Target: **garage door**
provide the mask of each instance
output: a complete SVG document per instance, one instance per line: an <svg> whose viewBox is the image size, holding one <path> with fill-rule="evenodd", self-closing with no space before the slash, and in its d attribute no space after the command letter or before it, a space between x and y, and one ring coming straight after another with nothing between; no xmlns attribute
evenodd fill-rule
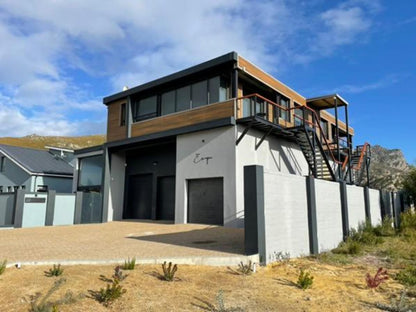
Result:
<svg viewBox="0 0 416 312"><path fill-rule="evenodd" d="M210 178L206 179L196 179L188 180L188 223L197 223L217 225L223 225L223 178Z"/></svg>

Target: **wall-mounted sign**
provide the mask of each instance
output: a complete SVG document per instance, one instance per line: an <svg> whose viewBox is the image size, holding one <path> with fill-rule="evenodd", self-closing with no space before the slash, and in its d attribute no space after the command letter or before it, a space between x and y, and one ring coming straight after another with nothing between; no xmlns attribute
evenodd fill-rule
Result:
<svg viewBox="0 0 416 312"><path fill-rule="evenodd" d="M209 160L213 159L214 158L210 156L202 157L201 157L199 153L196 153L194 158L193 161L195 164L205 161L207 165L209 164Z"/></svg>
<svg viewBox="0 0 416 312"><path fill-rule="evenodd" d="M46 198L36 197L26 197L25 199L25 203L44 203L46 202Z"/></svg>

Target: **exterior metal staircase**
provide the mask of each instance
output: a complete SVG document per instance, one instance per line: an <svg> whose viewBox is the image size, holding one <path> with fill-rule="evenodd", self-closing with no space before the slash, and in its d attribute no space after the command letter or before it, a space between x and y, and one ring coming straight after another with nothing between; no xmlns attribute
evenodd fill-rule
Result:
<svg viewBox="0 0 416 312"><path fill-rule="evenodd" d="M356 149L352 155L351 160L350 167L346 173L346 177L351 169L351 175L352 181L349 182L359 185L363 184L362 183L365 172L367 169L367 177L370 163L371 155L371 148L369 144L365 143L364 145L360 145L356 147Z"/></svg>
<svg viewBox="0 0 416 312"><path fill-rule="evenodd" d="M315 177L322 179L335 181L336 179L334 171L330 163L322 145L314 129L307 126L304 126L293 129L294 134L296 141L300 148L307 162L311 172Z"/></svg>

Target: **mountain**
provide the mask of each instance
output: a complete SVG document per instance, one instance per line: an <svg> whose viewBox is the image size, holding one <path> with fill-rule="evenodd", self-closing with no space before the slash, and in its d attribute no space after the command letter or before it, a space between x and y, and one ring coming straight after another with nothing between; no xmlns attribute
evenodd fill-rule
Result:
<svg viewBox="0 0 416 312"><path fill-rule="evenodd" d="M407 163L402 151L399 149L387 149L379 145L371 146L370 182L370 188L383 189L392 191L396 191L400 189L400 183L401 179L407 172L410 168L409 164Z"/></svg>
<svg viewBox="0 0 416 312"><path fill-rule="evenodd" d="M37 149L45 149L45 146L49 146L58 147L76 150L77 149L103 144L105 141L105 135L95 135L74 137L52 136L41 136L34 134L18 138L12 137L8 137L0 138L0 144L5 144L15 146L25 147Z"/></svg>

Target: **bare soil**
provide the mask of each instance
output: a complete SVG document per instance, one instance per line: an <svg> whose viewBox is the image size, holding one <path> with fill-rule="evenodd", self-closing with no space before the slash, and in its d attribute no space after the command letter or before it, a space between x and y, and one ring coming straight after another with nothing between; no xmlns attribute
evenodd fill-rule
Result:
<svg viewBox="0 0 416 312"><path fill-rule="evenodd" d="M341 265L326 264L313 259L303 258L264 267L258 267L256 273L246 276L238 273L237 268L179 265L175 281L167 282L158 278L163 269L158 265L137 265L134 271L123 271L129 276L120 284L128 291L108 308L104 306L94 299L91 293L107 286L106 278L111 278L115 266L65 266L62 276L66 281L48 300L53 301L63 297L66 292L71 291L75 297L81 296L75 303L60 306L59 311L213 311L219 310L218 295L221 289L223 296L223 301L227 309L236 308L247 311L379 311L374 304L378 302L387 304L394 298L399 296L403 287L391 278L376 289L370 289L366 286L365 275L368 271L373 275L377 270L378 263L374 263L373 259L363 257L357 264ZM31 297L38 293L45 295L59 277L48 277L43 273L51 267L39 266L25 266L20 269L9 267L0 277L0 311L29 311ZM315 276L312 288L303 290L295 286L301 267Z"/></svg>

